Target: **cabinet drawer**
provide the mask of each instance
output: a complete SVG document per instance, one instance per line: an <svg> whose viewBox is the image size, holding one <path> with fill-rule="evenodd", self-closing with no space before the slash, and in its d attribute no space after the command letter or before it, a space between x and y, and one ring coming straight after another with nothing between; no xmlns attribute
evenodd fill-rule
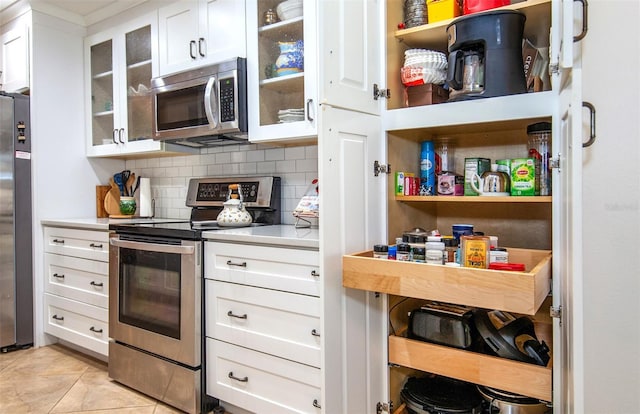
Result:
<svg viewBox="0 0 640 414"><path fill-rule="evenodd" d="M551 363L546 367L521 362L429 343L413 340L397 336L389 336L389 363L416 369L519 394L528 396L547 401L552 401L552 370Z"/></svg>
<svg viewBox="0 0 640 414"><path fill-rule="evenodd" d="M308 250L263 246L253 246L229 243L205 242L205 278L230 282L316 296L320 295L319 268L319 256L317 250Z"/></svg>
<svg viewBox="0 0 640 414"><path fill-rule="evenodd" d="M207 318L205 335L217 339L320 368L320 298L216 281L206 280L206 305Z"/></svg>
<svg viewBox="0 0 640 414"><path fill-rule="evenodd" d="M44 331L59 338L106 356L108 352L108 310L46 293L44 298L45 303L44 310Z"/></svg>
<svg viewBox="0 0 640 414"><path fill-rule="evenodd" d="M108 238L109 233L106 231L99 231L51 227L44 227L45 248L45 252L60 254L108 262L109 247Z"/></svg>
<svg viewBox="0 0 640 414"><path fill-rule="evenodd" d="M373 259L371 251L343 256L343 286L345 287L417 298L513 312L530 315L534 315L548 295L551 287L551 251L508 248L510 262L525 264L526 272L500 271L484 269L458 268L430 264Z"/></svg>
<svg viewBox="0 0 640 414"><path fill-rule="evenodd" d="M45 269L46 273L45 288L46 292L83 302L96 306L104 308L108 308L108 263L104 262L84 259L79 258L48 253L45 253Z"/></svg>
<svg viewBox="0 0 640 414"><path fill-rule="evenodd" d="M207 338L207 394L211 395L244 409L258 413L310 413L317 414L321 412L321 375L319 369L311 367L209 338Z"/></svg>

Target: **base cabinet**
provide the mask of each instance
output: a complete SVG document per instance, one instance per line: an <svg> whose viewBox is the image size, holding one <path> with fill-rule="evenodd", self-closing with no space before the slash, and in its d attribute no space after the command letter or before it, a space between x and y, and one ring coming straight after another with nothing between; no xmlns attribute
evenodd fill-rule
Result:
<svg viewBox="0 0 640 414"><path fill-rule="evenodd" d="M45 257L44 332L104 356L108 355L108 231L100 231L55 227L44 227Z"/></svg>
<svg viewBox="0 0 640 414"><path fill-rule="evenodd" d="M322 387L322 335L318 250L210 241L205 241L205 318L207 394L247 411L258 413L321 413Z"/></svg>

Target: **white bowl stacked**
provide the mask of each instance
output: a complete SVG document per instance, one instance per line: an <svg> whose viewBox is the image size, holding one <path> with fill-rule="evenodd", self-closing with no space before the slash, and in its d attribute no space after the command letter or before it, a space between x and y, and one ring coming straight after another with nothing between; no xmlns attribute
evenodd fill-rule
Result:
<svg viewBox="0 0 640 414"><path fill-rule="evenodd" d="M303 0L287 0L278 4L276 8L276 12L278 16L281 21L287 20L302 16L303 12Z"/></svg>
<svg viewBox="0 0 640 414"><path fill-rule="evenodd" d="M405 52L405 58L404 65L401 69L401 77L402 81L405 86L413 86L430 83L435 84L444 84L447 75L446 71L448 64L447 58L445 54L438 51L422 49L410 49Z"/></svg>

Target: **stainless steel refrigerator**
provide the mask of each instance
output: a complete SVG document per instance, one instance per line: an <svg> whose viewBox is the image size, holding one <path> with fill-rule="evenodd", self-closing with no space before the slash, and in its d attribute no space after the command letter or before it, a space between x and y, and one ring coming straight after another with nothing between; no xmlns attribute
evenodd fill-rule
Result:
<svg viewBox="0 0 640 414"><path fill-rule="evenodd" d="M7 94L0 92L0 351L4 352L33 346L33 276L32 253L32 210L31 175L31 150L29 97L18 94Z"/></svg>

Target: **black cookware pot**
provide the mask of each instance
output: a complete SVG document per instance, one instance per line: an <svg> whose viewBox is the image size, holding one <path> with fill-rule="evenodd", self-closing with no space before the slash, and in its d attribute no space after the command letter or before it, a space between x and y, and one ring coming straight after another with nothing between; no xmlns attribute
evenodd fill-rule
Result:
<svg viewBox="0 0 640 414"><path fill-rule="evenodd" d="M541 401L536 399L491 388L483 386L478 386L477 389L489 405L488 414L547 414L552 412L552 407Z"/></svg>
<svg viewBox="0 0 640 414"><path fill-rule="evenodd" d="M483 399L475 385L465 382L445 377L431 375L423 378L410 377L405 384L401 393L401 397L411 414L481 414L483 411Z"/></svg>

